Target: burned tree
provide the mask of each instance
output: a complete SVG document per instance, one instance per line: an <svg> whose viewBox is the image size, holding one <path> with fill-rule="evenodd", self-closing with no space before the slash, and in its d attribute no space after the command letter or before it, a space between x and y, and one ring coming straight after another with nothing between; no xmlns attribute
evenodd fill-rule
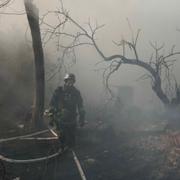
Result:
<svg viewBox="0 0 180 180"><path fill-rule="evenodd" d="M104 26L98 26L92 27L91 23L87 23L89 28L85 28L76 21L63 9L59 11L48 12L48 14L52 13L61 15L77 28L77 30L74 34L65 32L64 29L59 31L55 28L59 26L57 23L56 27L52 27L48 26L48 30L46 35L49 34L49 37L64 37L62 36L68 37L70 42L67 46L59 45L66 53L71 49L73 49L78 46L87 45L93 46L97 52L105 62L109 62L110 64L104 73L104 77L106 86L110 92L110 89L108 85L108 81L111 75L116 71L124 64L134 65L139 67L143 69L148 73L141 78L150 78L151 80L152 89L163 104L167 107L177 106L180 102L180 90L176 80L171 78L171 74L170 72L171 68L175 61L174 57L177 58L177 55L180 55L180 51L175 51L175 47L174 45L166 55L163 51L165 49L164 45L158 47L156 44L150 43L151 47L153 50L152 56L148 60L140 59L137 49L137 44L140 32L138 29L136 36L134 37L131 31L132 39L129 41L122 39L119 43L115 43L118 47L122 48L121 53L115 54L108 56L106 56L99 46L96 41L96 35L98 30ZM127 52L131 52L134 56L134 58L129 58ZM167 83L165 88L164 85L164 77ZM168 92L170 90L171 92L173 88L173 95Z"/></svg>
<svg viewBox="0 0 180 180"><path fill-rule="evenodd" d="M24 3L30 28L32 37L33 48L34 52L35 72L35 94L34 99L33 118L34 124L36 128L41 128L43 124L43 120L44 104L45 85L44 72L44 58L40 32L39 22L38 9L32 4L31 0L24 0Z"/></svg>

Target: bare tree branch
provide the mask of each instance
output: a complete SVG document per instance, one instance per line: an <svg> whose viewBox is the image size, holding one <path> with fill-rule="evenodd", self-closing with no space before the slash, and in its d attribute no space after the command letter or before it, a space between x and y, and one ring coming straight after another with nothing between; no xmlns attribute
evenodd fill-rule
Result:
<svg viewBox="0 0 180 180"><path fill-rule="evenodd" d="M49 13L52 13L62 15L66 20L65 24L70 23L74 25L77 29L77 33L69 33L62 30L58 32L56 30L57 25L52 28L49 25L49 33L57 36L61 36L68 37L70 42L68 45L59 45L64 51L62 59L64 58L66 53L68 53L70 49L73 49L79 46L86 45L90 45L94 47L96 51L105 62L110 62L109 66L104 70L103 75L104 82L106 87L111 94L112 93L109 87L109 80L112 74L118 70L121 65L126 64L138 66L146 70L147 74L142 76L142 78L150 78L151 80L153 90L163 103L168 106L171 102L171 97L169 97L163 89L162 83L164 83L161 77L164 77L168 83L169 88L172 86L170 77L171 75L170 70L176 60L173 58L180 54L180 51L175 51L175 46L172 46L169 53L166 54L164 53L165 45L163 44L159 46L155 43L150 43L151 48L152 46L153 51L152 55L148 61L140 58L138 54L137 47L139 37L140 33L140 28L134 37L133 28L127 19L129 26L130 30L132 39L128 41L123 38L120 43L112 42L118 47L122 48L122 53L113 54L108 56L105 54L97 43L95 36L97 35L97 31L105 25L97 26L93 27L89 20L87 24L88 28L86 29L70 16L68 12L63 8L59 11L54 11ZM126 53L126 49L132 51L134 58L129 58Z"/></svg>
<svg viewBox="0 0 180 180"><path fill-rule="evenodd" d="M2 0L4 1L0 0L3 2L0 2L0 8L7 6L12 0Z"/></svg>

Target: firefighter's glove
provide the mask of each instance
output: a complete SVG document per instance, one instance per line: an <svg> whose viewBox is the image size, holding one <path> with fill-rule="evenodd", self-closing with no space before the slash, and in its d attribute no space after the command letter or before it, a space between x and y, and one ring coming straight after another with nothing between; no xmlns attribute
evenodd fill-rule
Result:
<svg viewBox="0 0 180 180"><path fill-rule="evenodd" d="M50 118L52 118L53 117L53 113L49 113L48 116Z"/></svg>

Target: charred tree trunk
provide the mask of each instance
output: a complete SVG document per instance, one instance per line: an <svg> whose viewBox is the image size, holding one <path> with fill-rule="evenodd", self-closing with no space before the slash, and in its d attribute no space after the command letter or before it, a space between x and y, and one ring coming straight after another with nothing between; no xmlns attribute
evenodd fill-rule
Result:
<svg viewBox="0 0 180 180"><path fill-rule="evenodd" d="M44 68L44 58L42 45L40 32L39 21L39 16L38 9L33 5L31 0L24 0L25 7L30 28L32 37L32 42L34 54L35 68L35 89L34 102L33 117L33 121L35 128L42 128L44 123L43 122L44 103L45 87Z"/></svg>
<svg viewBox="0 0 180 180"><path fill-rule="evenodd" d="M171 106L171 102L170 101L166 95L163 91L161 85L161 80L159 76L158 75L155 77L154 84L152 87L153 90L164 105L169 108Z"/></svg>

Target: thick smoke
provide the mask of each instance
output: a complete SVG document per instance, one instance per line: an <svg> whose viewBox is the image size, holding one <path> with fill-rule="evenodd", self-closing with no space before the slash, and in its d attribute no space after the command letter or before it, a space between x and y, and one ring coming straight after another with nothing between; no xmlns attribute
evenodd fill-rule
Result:
<svg viewBox="0 0 180 180"><path fill-rule="evenodd" d="M154 107L154 103L158 104L154 111L159 111L159 99L153 94L149 81L145 84L136 82L136 79L144 73L139 69L132 70L132 68L128 66L123 66L115 76L111 80L111 84L116 85L125 86L129 85L136 88L134 91L134 98L136 101L132 106L132 103L128 103L122 107L117 105L113 105L106 110L104 110L106 96L103 96L102 79L99 74L95 73L94 69L96 69L95 64L102 60L92 48L79 49L77 56L77 63L72 70L77 76L77 87L81 90L87 109L88 115L87 120L98 119L99 114L103 114L102 119L116 120L118 122L124 120L124 124L129 118L129 126L139 119L144 120L155 118L151 118L150 114L155 114L153 109L150 113L143 113L140 108L150 105ZM88 16L97 19L99 23L105 23L108 25L97 34L98 42L103 50L108 55L114 52L114 47L111 42L112 40L119 41L123 35L130 37L131 36L125 18L128 17L134 26L135 23L135 28L142 28L143 33L139 43L138 49L142 58L148 59L150 55L148 42L156 40L162 42L162 40L172 44L176 44L177 37L174 41L174 34L166 32L166 27L162 30L160 25L153 28L162 17L164 20L164 16L157 16L157 20L153 17L156 5L156 1L149 2L151 6L146 5L142 8L142 2L126 2L122 1L113 3L97 3L90 2L86 10L87 5L83 4L82 8L77 7L78 4L85 3L80 0L79 3L65 2L66 7L71 10L71 14L81 25L88 20ZM11 31L11 37L6 33L0 37L1 43L0 51L1 55L0 70L1 91L0 96L2 119L14 120L15 114L20 110L27 109L32 106L34 88L33 83L34 76L33 69L33 54L31 44L27 44L22 37L22 34L17 36L15 31L13 35ZM58 75L46 83L46 107L48 107L48 103L53 91L62 81L62 76ZM51 53L47 53L48 58L46 56L46 80L49 77L48 68L54 67L49 60L54 59L54 51L50 48ZM56 6L56 2L49 3L48 1L46 2L35 1L40 9L40 12L46 12L47 7ZM146 8L151 8L152 13L144 13ZM171 26L172 28L171 32L175 31L173 20ZM114 9L106 16L108 8ZM153 19L154 21L147 23L147 19ZM148 49L144 51L144 47L146 44ZM17 8L21 4L17 2ZM102 6L100 12L98 6ZM171 5L176 7L175 2ZM165 33L158 33L157 28L159 32L163 31ZM80 16L85 13L87 16ZM163 21L162 25L167 25ZM13 18L17 21L17 17ZM115 22L111 20L115 18ZM20 25L24 27L24 23ZM168 5L167 0L165 5ZM156 14L160 12L155 11Z"/></svg>
<svg viewBox="0 0 180 180"><path fill-rule="evenodd" d="M13 126L18 123L24 121L28 112L30 112L31 108L33 104L34 92L35 89L34 84L34 56L32 48L32 44L31 41L27 41L21 33L16 31L10 35L6 33L1 34L0 39L2 45L0 48L1 59L0 64L0 81L1 85L0 94L0 105L1 123L1 127L6 126ZM50 54L44 50L45 58L46 84L46 92L45 103L48 109L49 100L54 90L61 80L60 72L57 73L52 79L48 80L54 72L53 70L57 69L55 64L53 63Z"/></svg>
<svg viewBox="0 0 180 180"><path fill-rule="evenodd" d="M1 109L0 107L1 117L1 121L5 122L9 121L14 122L20 118L22 118L22 112L27 110L32 103L33 89L33 56L31 48L27 44L22 38L18 38L16 33L12 35L8 39L8 34L4 33L4 36L1 36L1 42L2 46L0 48L1 59L0 64L0 83L1 81L0 97Z"/></svg>

